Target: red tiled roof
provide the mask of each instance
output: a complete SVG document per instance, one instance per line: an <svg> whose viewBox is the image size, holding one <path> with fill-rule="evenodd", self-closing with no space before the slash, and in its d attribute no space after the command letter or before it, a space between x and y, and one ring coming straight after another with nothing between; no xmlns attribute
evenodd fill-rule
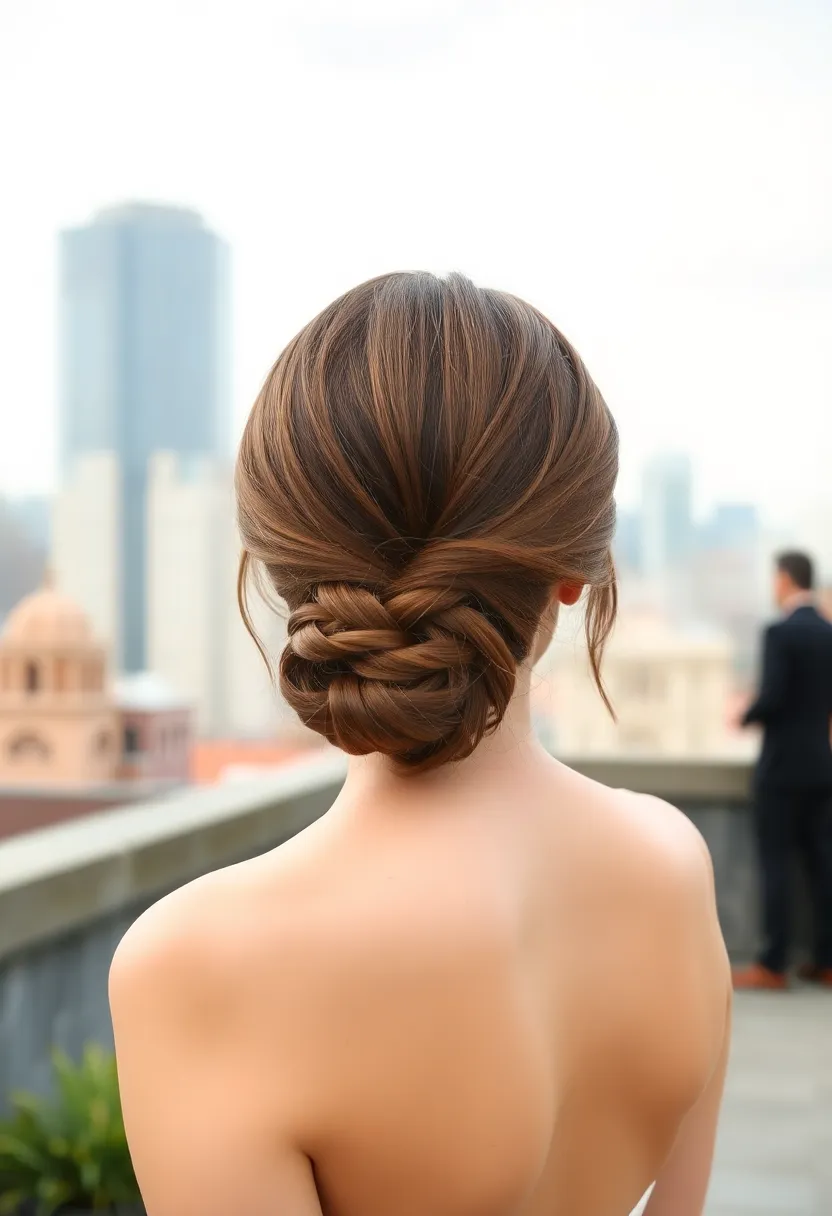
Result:
<svg viewBox="0 0 832 1216"><path fill-rule="evenodd" d="M311 749L294 743L283 743L267 741L211 740L197 740L191 748L191 780L197 784L212 784L218 782L227 768L234 766L244 766L270 768L287 763L307 753Z"/></svg>

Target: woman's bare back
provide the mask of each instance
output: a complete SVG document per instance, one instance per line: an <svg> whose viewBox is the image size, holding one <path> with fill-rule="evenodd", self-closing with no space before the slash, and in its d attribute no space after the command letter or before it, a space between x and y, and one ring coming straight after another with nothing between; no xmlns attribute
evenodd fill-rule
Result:
<svg viewBox="0 0 832 1216"><path fill-rule="evenodd" d="M533 740L529 696L532 666L550 641L560 607L583 600L589 664L602 697L601 658L617 607L613 543L619 442L613 417L573 346L536 308L462 277L387 274L350 290L311 320L280 354L253 407L241 441L234 479L242 555L238 587L244 620L252 584L285 600L287 639L278 667L281 694L305 724L355 759L337 804L321 822L270 855L201 880L159 904L129 932L113 963L112 1004L127 1130L149 1216L542 1216L626 1216L658 1174L649 1216L701 1216L725 1060L729 983L706 850L684 817L658 803L596 786L557 764Z"/></svg>
<svg viewBox="0 0 832 1216"><path fill-rule="evenodd" d="M724 1064L729 987L706 850L686 818L657 800L599 787L554 762L531 744L522 755L487 757L473 776L437 775L433 787L385 775L369 761L322 820L273 853L198 881L154 907L128 934L114 964L112 991L127 1126L150 1216L218 1216L234 1207L250 1216L522 1216L627 1216L656 1176L661 1178L648 1211L684 1216L701 1212Z"/></svg>

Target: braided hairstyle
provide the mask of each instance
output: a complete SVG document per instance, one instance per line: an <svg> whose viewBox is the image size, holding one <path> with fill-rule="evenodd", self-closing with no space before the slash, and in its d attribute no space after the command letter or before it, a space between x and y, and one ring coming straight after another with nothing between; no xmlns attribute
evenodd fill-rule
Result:
<svg viewBox="0 0 832 1216"><path fill-rule="evenodd" d="M363 284L334 302L296 336L275 363L249 417L238 458L236 488L243 549L239 582L241 612L256 641L245 601L251 569L264 575L289 608L288 639L279 667L281 693L307 725L350 754L385 753L404 771L423 771L467 756L502 719L514 690L517 667L530 656L542 617L559 580L588 585L586 626L593 676L606 703L599 660L616 612L616 586L611 556L618 443L614 421L578 355L551 323L529 305L506 294L477 288L461 275L391 274Z"/></svg>

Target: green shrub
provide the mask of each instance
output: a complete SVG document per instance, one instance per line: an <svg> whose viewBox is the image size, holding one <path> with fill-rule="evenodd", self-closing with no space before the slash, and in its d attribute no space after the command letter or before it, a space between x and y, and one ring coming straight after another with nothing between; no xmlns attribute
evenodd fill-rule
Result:
<svg viewBox="0 0 832 1216"><path fill-rule="evenodd" d="M53 1053L55 1098L46 1100L23 1094L12 1097L13 1115L0 1123L0 1215L22 1211L47 1216L63 1211L104 1212L125 1208L141 1211L141 1200L125 1136L114 1056L95 1046L88 1046L77 1066L62 1052Z"/></svg>

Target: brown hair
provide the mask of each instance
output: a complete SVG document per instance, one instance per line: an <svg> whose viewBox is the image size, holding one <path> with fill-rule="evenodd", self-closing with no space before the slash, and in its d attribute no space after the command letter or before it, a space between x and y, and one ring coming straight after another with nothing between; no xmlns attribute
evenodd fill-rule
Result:
<svg viewBox="0 0 832 1216"><path fill-rule="evenodd" d="M811 591L814 586L814 566L811 558L805 552L794 550L780 553L776 558L776 566L778 570L786 574L798 589L804 591Z"/></svg>
<svg viewBox="0 0 832 1216"><path fill-rule="evenodd" d="M530 655L538 627L558 579L589 584L586 625L591 665L601 696L600 657L616 612L616 587L611 555L618 448L616 425L578 355L553 325L531 306L507 294L477 288L464 277L401 273L374 279L340 297L302 330L278 358L251 412L239 452L236 486L243 551L238 588L242 615L256 641L245 600L252 562L289 606L288 641L280 662L280 690L305 723L350 754L386 753L411 772L466 757L501 720L514 690L517 665Z"/></svg>

